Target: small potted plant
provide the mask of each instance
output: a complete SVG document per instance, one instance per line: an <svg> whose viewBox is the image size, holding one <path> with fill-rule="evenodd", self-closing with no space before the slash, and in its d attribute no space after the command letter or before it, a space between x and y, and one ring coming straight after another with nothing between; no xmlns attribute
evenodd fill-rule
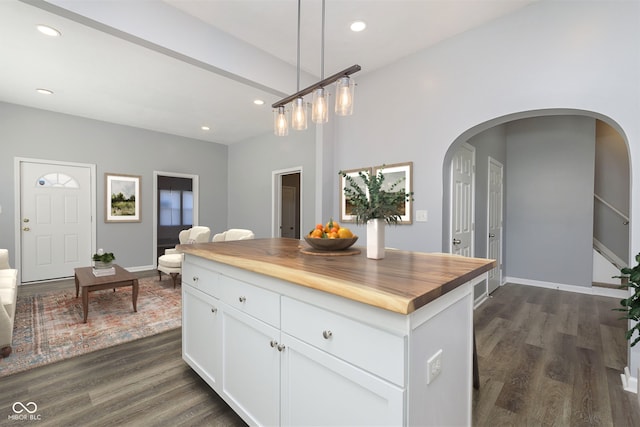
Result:
<svg viewBox="0 0 640 427"><path fill-rule="evenodd" d="M112 266L112 262L115 258L114 254L110 252L106 252L102 249L100 249L91 257L94 262L94 267L97 269L109 268Z"/></svg>
<svg viewBox="0 0 640 427"><path fill-rule="evenodd" d="M635 267L631 268L626 267L621 269L622 275L616 277L628 281L620 287L623 289L633 288L633 294L626 298L621 300L620 305L624 308L617 308L613 310L625 312L624 318L634 321L633 326L626 333L626 339L631 340L635 332L639 334L631 343L632 347L640 341L640 252L635 258L637 264Z"/></svg>
<svg viewBox="0 0 640 427"><path fill-rule="evenodd" d="M351 176L340 170L339 175L345 178L348 186L343 189L345 197L351 203L351 213L355 218L357 224L367 224L367 258L380 259L384 258L384 228L386 224L397 225L401 219L402 209L406 202L413 201L413 192L407 193L403 190L397 190L398 186L403 182L403 177L389 186L384 187L385 175L380 171L375 175L360 171L358 175L367 191Z"/></svg>

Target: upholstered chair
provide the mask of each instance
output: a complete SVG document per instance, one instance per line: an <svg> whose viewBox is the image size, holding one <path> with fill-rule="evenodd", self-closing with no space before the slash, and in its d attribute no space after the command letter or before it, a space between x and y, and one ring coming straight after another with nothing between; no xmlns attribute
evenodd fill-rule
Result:
<svg viewBox="0 0 640 427"><path fill-rule="evenodd" d="M230 229L228 230L214 235L212 242L217 242L237 240L245 240L252 239L256 236L254 234L251 230L245 229Z"/></svg>
<svg viewBox="0 0 640 427"><path fill-rule="evenodd" d="M160 281L162 272L170 276L173 280L174 289L177 283L177 278L181 273L181 268L184 256L177 248L165 249L165 254L159 257L157 269ZM205 243L209 241L211 232L209 227L201 226L195 226L190 229L184 230L179 233L179 238L180 244Z"/></svg>
<svg viewBox="0 0 640 427"><path fill-rule="evenodd" d="M0 355L7 358L12 352L12 344L13 330L17 297L17 270L11 269L8 259L8 249L0 249Z"/></svg>

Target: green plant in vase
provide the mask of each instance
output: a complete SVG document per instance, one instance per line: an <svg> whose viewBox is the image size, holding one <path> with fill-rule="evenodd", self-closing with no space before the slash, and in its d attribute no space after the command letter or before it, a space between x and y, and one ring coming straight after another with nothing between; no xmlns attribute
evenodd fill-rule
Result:
<svg viewBox="0 0 640 427"><path fill-rule="evenodd" d="M367 173L362 171L358 172L358 180L342 171L339 172L348 185L343 188L344 196L350 205L350 214L354 216L357 224L367 224L367 257L373 259L383 259L385 254L384 235L384 228L386 224L397 225L405 211L407 202L413 201L413 192L406 192L400 186L406 178L400 178L389 186L385 186L385 176L382 172L383 166L377 174Z"/></svg>
<svg viewBox="0 0 640 427"><path fill-rule="evenodd" d="M110 252L105 252L100 248L97 253L93 254L92 259L94 262L96 268L107 268L111 266L113 260L115 260L115 255Z"/></svg>

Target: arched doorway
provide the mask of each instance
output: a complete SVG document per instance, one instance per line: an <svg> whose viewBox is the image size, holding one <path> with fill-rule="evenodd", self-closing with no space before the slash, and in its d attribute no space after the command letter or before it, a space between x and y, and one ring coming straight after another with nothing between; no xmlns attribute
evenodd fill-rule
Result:
<svg viewBox="0 0 640 427"><path fill-rule="evenodd" d="M625 263L629 262L630 233L628 217L630 202L630 163L626 136L614 120L596 113L578 110L537 110L504 116L478 125L464 133L450 146L443 164L443 250L448 251L452 234L452 192L451 161L461 144L468 143L476 148L476 178L474 226L475 234L475 256L487 257L489 242L489 158L504 164L504 231L501 243L504 255L501 268L505 280L518 279L519 283L591 293L594 259L594 241L609 238L608 246L613 246ZM618 139L617 151L602 161L595 161L610 149L611 139ZM597 191L606 191L608 195L599 194L598 198L615 199L613 203L604 204L594 197ZM615 174L603 174L602 168L610 168L616 163ZM488 293L485 288L476 290L477 299ZM621 293L619 290L605 290L603 294ZM614 231L612 221L618 221Z"/></svg>

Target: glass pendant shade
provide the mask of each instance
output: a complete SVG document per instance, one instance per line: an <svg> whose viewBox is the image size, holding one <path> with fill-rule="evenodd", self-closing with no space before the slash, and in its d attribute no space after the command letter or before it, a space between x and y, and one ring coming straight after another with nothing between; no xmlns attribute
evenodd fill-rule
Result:
<svg viewBox="0 0 640 427"><path fill-rule="evenodd" d="M274 110L274 134L277 136L288 136L288 126L285 108L283 105L276 110Z"/></svg>
<svg viewBox="0 0 640 427"><path fill-rule="evenodd" d="M336 84L335 114L343 116L353 115L354 91L355 83L347 76L346 76L339 79Z"/></svg>
<svg viewBox="0 0 640 427"><path fill-rule="evenodd" d="M294 100L293 104L291 121L292 123L292 128L298 130L307 130L307 107L302 97L299 97Z"/></svg>
<svg viewBox="0 0 640 427"><path fill-rule="evenodd" d="M327 96L325 92L324 88L319 88L313 91L312 114L312 121L315 123L324 123L328 122Z"/></svg>

